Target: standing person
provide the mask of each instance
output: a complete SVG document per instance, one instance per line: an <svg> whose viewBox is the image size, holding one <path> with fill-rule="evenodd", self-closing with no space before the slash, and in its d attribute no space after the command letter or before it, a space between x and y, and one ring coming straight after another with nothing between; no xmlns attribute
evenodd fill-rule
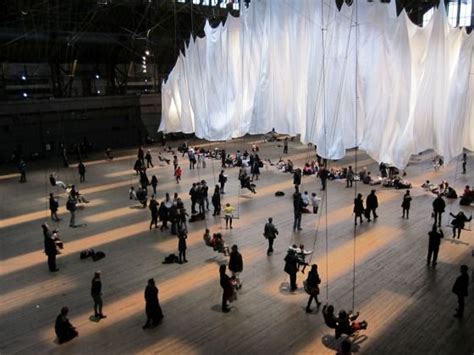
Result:
<svg viewBox="0 0 474 355"><path fill-rule="evenodd" d="M67 150L65 146L62 143L61 145L61 151L63 162L64 167L68 167L69 166L67 154Z"/></svg>
<svg viewBox="0 0 474 355"><path fill-rule="evenodd" d="M236 280L237 284L237 288L240 289L242 285L240 278L240 274L243 270L243 259L241 254L238 250L238 246L234 244L231 248L231 250L228 267L229 269L232 273L232 277Z"/></svg>
<svg viewBox="0 0 474 355"><path fill-rule="evenodd" d="M94 303L94 317L97 319L101 319L108 318L103 314L102 309L103 305L102 296L102 294L101 271L96 271L92 280L91 285L91 295L93 299Z"/></svg>
<svg viewBox="0 0 474 355"><path fill-rule="evenodd" d="M298 193L299 191L299 187L301 184L301 170L299 169L295 169L293 175L293 183L295 188L295 192Z"/></svg>
<svg viewBox="0 0 474 355"><path fill-rule="evenodd" d="M288 154L288 137L285 137L283 147L283 154Z"/></svg>
<svg viewBox="0 0 474 355"><path fill-rule="evenodd" d="M260 166L261 162L259 157L258 154L256 154L252 165L251 168L252 180L253 180L255 176L256 181L257 180L259 179L260 171Z"/></svg>
<svg viewBox="0 0 474 355"><path fill-rule="evenodd" d="M76 206L77 202L75 198L71 195L68 198L66 205L66 209L70 212L70 220L69 227L74 228L76 227L75 220L75 212L77 208Z"/></svg>
<svg viewBox="0 0 474 355"><path fill-rule="evenodd" d="M363 223L363 220L362 215L363 217L365 211L362 198L362 194L359 193L355 199L354 200L354 206L353 211L355 215L355 219L354 220L356 226L357 224L357 218L361 219L360 220L360 223Z"/></svg>
<svg viewBox="0 0 474 355"><path fill-rule="evenodd" d="M346 187L348 188L353 186L354 176L354 172L351 165L350 167L349 165L346 177Z"/></svg>
<svg viewBox="0 0 474 355"><path fill-rule="evenodd" d="M268 256L272 255L273 251L273 244L276 237L279 233L277 228L274 226L272 217L270 217L265 225L264 230L264 237L268 240L268 244L267 255Z"/></svg>
<svg viewBox="0 0 474 355"><path fill-rule="evenodd" d="M59 271L59 270L56 265L56 256L59 252L58 253L57 245L55 241L52 236L52 234L49 229L47 224L43 224L42 226L44 238L44 251L48 258L48 267L50 272L55 272Z"/></svg>
<svg viewBox="0 0 474 355"><path fill-rule="evenodd" d="M162 320L164 316L161 309L158 298L158 289L155 285L155 282L153 278L148 280L148 282L144 294L146 305L146 313L147 319L145 325L141 328L145 329L156 326Z"/></svg>
<svg viewBox="0 0 474 355"><path fill-rule="evenodd" d="M182 169L178 166L175 171L175 176L176 182L178 185L181 179L182 173Z"/></svg>
<svg viewBox="0 0 474 355"><path fill-rule="evenodd" d="M209 188L205 180L202 180L201 183L201 189L202 197L206 207L206 210L209 211L209 205L208 192Z"/></svg>
<svg viewBox="0 0 474 355"><path fill-rule="evenodd" d="M460 270L461 274L456 280L451 291L458 296L458 308L455 310L457 311L454 315L454 317L461 318L463 317L464 309L464 304L465 302L464 298L468 296L468 288L469 282L468 269L468 265L461 265Z"/></svg>
<svg viewBox="0 0 474 355"><path fill-rule="evenodd" d="M191 170L193 170L195 168L196 160L195 153L193 149L192 148L188 150L189 168Z"/></svg>
<svg viewBox="0 0 474 355"><path fill-rule="evenodd" d="M220 193L223 194L225 193L224 190L225 183L227 182L227 178L224 174L224 170L221 170L221 171L218 177L218 180L220 184Z"/></svg>
<svg viewBox="0 0 474 355"><path fill-rule="evenodd" d="M307 303L306 310L307 313L311 313L312 311L310 307L313 300L315 300L318 308L320 307L321 303L318 299L318 296L320 292L319 287L321 280L318 273L318 268L316 264L313 264L306 280L305 289L310 296Z"/></svg>
<svg viewBox="0 0 474 355"><path fill-rule="evenodd" d="M462 174L466 174L467 157L467 153L463 153L462 160Z"/></svg>
<svg viewBox="0 0 474 355"><path fill-rule="evenodd" d="M287 254L284 260L285 264L284 271L289 274L290 278L290 291L293 292L297 290L297 282L296 284L297 279L298 263L298 259L295 253L295 249L289 249Z"/></svg>
<svg viewBox="0 0 474 355"><path fill-rule="evenodd" d="M302 230L301 225L302 213L303 207L303 203L301 195L299 192L295 192L293 196L294 217L293 231L300 231Z"/></svg>
<svg viewBox="0 0 474 355"><path fill-rule="evenodd" d="M187 241L186 243L187 236L186 229L184 228L179 228L178 233L178 242L179 260L179 264L186 263L188 262L186 258Z"/></svg>
<svg viewBox="0 0 474 355"><path fill-rule="evenodd" d="M58 200L54 197L53 193L50 193L49 198L49 207L51 214L51 218L52 220L57 222L61 220L58 216L57 213L59 206Z"/></svg>
<svg viewBox="0 0 474 355"><path fill-rule="evenodd" d="M320 199L321 198L317 197L316 193L313 192L312 194L311 201L313 208L313 214L317 214L319 207L319 203Z"/></svg>
<svg viewBox="0 0 474 355"><path fill-rule="evenodd" d="M145 156L146 163L146 167L149 168L150 168L150 165L153 169L154 166L152 161L152 157L151 152L150 150L147 150L147 152Z"/></svg>
<svg viewBox="0 0 474 355"><path fill-rule="evenodd" d="M409 217L409 211L411 206L411 202L412 198L410 194L410 190L407 190L403 198L401 206L402 208L402 218L405 218L405 213L407 220Z"/></svg>
<svg viewBox="0 0 474 355"><path fill-rule="evenodd" d="M71 340L79 335L75 327L72 326L67 317L68 311L68 307L62 307L60 314L57 317L55 323L55 332L58 338L58 343L61 344Z"/></svg>
<svg viewBox="0 0 474 355"><path fill-rule="evenodd" d="M437 260L439 249L441 238L445 237L444 236L443 232L441 229L437 230L436 224L433 224L432 230L428 233L429 237L428 253L427 260L427 265L429 266L432 258L432 266L435 267L437 263Z"/></svg>
<svg viewBox="0 0 474 355"><path fill-rule="evenodd" d="M323 192L326 188L328 175L328 171L325 166L326 165L322 165L318 172L318 175L321 181L322 188L321 189Z"/></svg>
<svg viewBox="0 0 474 355"><path fill-rule="evenodd" d="M19 182L22 183L26 183L26 164L23 159L21 159L18 164L18 168L21 175L20 178Z"/></svg>
<svg viewBox="0 0 474 355"><path fill-rule="evenodd" d="M157 193L157 189L156 191L157 188L158 180L156 176L154 174L151 179L151 184L153 191L153 192L156 196Z"/></svg>
<svg viewBox="0 0 474 355"><path fill-rule="evenodd" d="M458 231L457 235L457 239L460 239L460 237L462 229L464 229L465 225L466 222L470 222L472 219L472 214L469 219L465 216L464 212L460 211L456 216L452 213L449 214L454 218L451 222L453 233L452 238L456 238L456 230Z"/></svg>
<svg viewBox="0 0 474 355"><path fill-rule="evenodd" d="M174 155L173 158L173 164L174 170L175 172L178 167L178 159L177 155Z"/></svg>
<svg viewBox="0 0 474 355"><path fill-rule="evenodd" d="M366 201L366 206L367 210L366 217L367 217L369 222L371 221L370 217L371 213L372 212L374 220L378 218L378 215L376 214L376 210L378 207L378 199L376 195L375 194L376 190L371 190L371 193L367 196Z"/></svg>
<svg viewBox="0 0 474 355"><path fill-rule="evenodd" d="M219 185L216 185L215 188L212 198L212 202L214 209L213 216L219 216L221 211L221 201L220 190Z"/></svg>
<svg viewBox="0 0 474 355"><path fill-rule="evenodd" d="M145 166L144 157L145 155L144 150L142 146L140 146L137 153L137 157L143 167Z"/></svg>
<svg viewBox="0 0 474 355"><path fill-rule="evenodd" d="M82 161L80 161L78 165L78 170L80 178L80 182L85 182L85 178L86 168Z"/></svg>
<svg viewBox="0 0 474 355"><path fill-rule="evenodd" d="M224 209L224 213L226 225L226 230L228 227L228 225L230 225L230 229L232 229L233 213L235 210L236 209L229 204L231 203L227 203Z"/></svg>
<svg viewBox="0 0 474 355"><path fill-rule="evenodd" d="M151 221L149 227L150 231L151 230L154 223L156 229L157 227L158 229L158 220L159 214L158 210L159 206L158 201L156 200L154 195L152 195L152 196L149 203L149 207L151 214Z"/></svg>
<svg viewBox="0 0 474 355"><path fill-rule="evenodd" d="M226 157L226 153L225 149L222 149L221 152L221 166L223 169L226 168L226 163L225 165ZM222 185L221 187L221 188L223 192ZM223 173L223 170L220 172Z"/></svg>
<svg viewBox="0 0 474 355"><path fill-rule="evenodd" d="M168 209L166 206L164 201L162 202L161 203L158 212L160 221L162 222L162 226L160 228L161 231L165 230L163 229L168 229L167 223L168 221Z"/></svg>
<svg viewBox="0 0 474 355"><path fill-rule="evenodd" d="M226 313L230 311L230 309L228 305L227 302L232 298L234 291L230 278L226 273L226 266L227 265L223 264L219 266L220 280L220 286L221 286L223 290L222 301L222 310L225 314Z"/></svg>
<svg viewBox="0 0 474 355"><path fill-rule="evenodd" d="M441 195L442 194L438 194L438 195L434 200L432 204L433 208L434 222L434 224L437 224L439 228L441 225L442 214L443 214L445 210L446 204L444 200Z"/></svg>

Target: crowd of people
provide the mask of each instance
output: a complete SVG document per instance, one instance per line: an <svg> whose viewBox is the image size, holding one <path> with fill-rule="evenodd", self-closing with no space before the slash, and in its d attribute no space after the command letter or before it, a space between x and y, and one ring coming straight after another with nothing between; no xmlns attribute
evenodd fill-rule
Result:
<svg viewBox="0 0 474 355"><path fill-rule="evenodd" d="M137 177L137 186L130 186L129 199L138 201L143 208L149 207L151 217L149 229L167 230L177 237L177 263L183 264L188 262L187 255L188 222L207 221L211 203L213 208L212 217L224 219L226 229L233 229L236 208L229 202L223 201L228 177L224 170L236 166L239 170L238 177L240 189L247 189L256 195L256 182L260 177L265 160L260 158L258 145L254 144L250 150L236 151L234 155L223 149L206 150L200 147L190 147L185 143L177 149L182 158L187 157L190 170L205 169L210 159L220 160L222 168L217 179L217 183L210 192L206 180L200 179L191 184L189 192L190 214L185 207L185 203L178 193L164 192L164 198L161 202L156 198L160 188L156 174L148 179L147 170L155 167L151 150L139 147L133 169ZM379 185L406 189L401 201L402 217L408 219L412 202L411 185L396 168L383 163L379 165L380 177L375 177L365 168L356 172L352 166L327 168L327 160L318 157L299 168L289 159L280 159L277 164L268 163L285 172L290 173L295 190L292 197L294 215L293 232L302 231L302 217L303 213L318 214L321 199L316 192L300 191L303 176L313 176L320 180L321 192L326 190L328 180L345 180L347 188L352 188L358 182L370 185ZM222 312L230 312L229 304L237 300L237 293L242 287L241 274L243 270L244 259L237 244L228 246L221 232L212 233L206 227L203 236L204 244L229 260L219 266L219 277L222 290ZM311 313L313 300L319 310L321 303L319 299L321 279L317 264L311 264L312 250L306 250L303 244L293 244L288 247L284 260L284 270L289 276L289 292L298 290L297 279L298 271L304 274L306 266L311 268L302 286L309 297L305 307L306 312ZM432 203L432 227L428 234L428 245L427 266L436 267L441 241L444 237L441 218L446 211L445 198L451 198L454 189L444 180L438 186L426 181L422 188L437 195ZM343 334L350 335L367 328L367 321L357 322L358 314L340 310L337 316L332 305L326 304L322 311L324 321L329 328L335 329L335 337L339 338ZM354 224L375 221L378 217L379 202L376 190L372 189L365 199L362 193L358 193L354 200L353 210ZM49 179L51 186L63 190L67 195L66 208L70 213L69 227L77 227L75 214L78 204L86 204L90 201L81 194L76 186L60 180L57 174L51 172ZM154 280L150 278L144 292L146 320L144 330L158 325L164 317L158 298L158 290ZM56 257L64 247L57 229L51 229L45 222L42 226L44 237L44 251L48 258L48 267L51 272L57 272ZM68 307L63 307L56 320L55 328L59 343L64 343L79 335L68 319ZM458 298L456 317L462 317L468 282L467 266L463 265L452 291ZM169 146L157 155L159 161L173 166L172 174L177 184L181 183L183 172L178 154ZM96 271L92 280L91 293L94 305L94 318L99 319L107 318L103 313L101 272ZM263 227L263 236L268 241L267 256L271 257L274 252L274 243L280 233L271 216ZM450 225L453 232L452 238L460 238L461 232L471 220L462 210L457 213L449 213L452 218ZM49 195L49 208L53 222L61 221L58 215L59 204L57 196L52 191ZM80 183L85 182L86 166L79 160L78 169ZM462 197L472 204L473 193L470 187L466 186ZM288 154L288 138L283 138L283 154ZM267 141L272 141L275 135L270 135ZM164 154L171 154L170 159ZM227 275L227 268L232 274ZM108 150L107 157L112 154Z"/></svg>

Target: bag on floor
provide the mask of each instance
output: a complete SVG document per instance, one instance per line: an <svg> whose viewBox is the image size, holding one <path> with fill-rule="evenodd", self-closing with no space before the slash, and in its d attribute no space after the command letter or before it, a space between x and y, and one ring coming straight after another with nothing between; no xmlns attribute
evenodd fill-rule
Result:
<svg viewBox="0 0 474 355"><path fill-rule="evenodd" d="M91 257L95 254L94 250L92 249L86 249L88 250L81 251L80 254L80 259L85 259Z"/></svg>
<svg viewBox="0 0 474 355"><path fill-rule="evenodd" d="M178 263L179 259L178 258L175 254L171 254L167 256L162 263L163 264L169 264Z"/></svg>
<svg viewBox="0 0 474 355"><path fill-rule="evenodd" d="M102 259L106 256L104 252L100 251L95 252L92 256L92 258L94 262L98 261Z"/></svg>

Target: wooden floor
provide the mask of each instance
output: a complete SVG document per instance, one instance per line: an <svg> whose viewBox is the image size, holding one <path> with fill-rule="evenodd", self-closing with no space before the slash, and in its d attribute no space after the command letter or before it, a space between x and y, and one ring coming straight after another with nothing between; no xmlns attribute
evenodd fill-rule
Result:
<svg viewBox="0 0 474 355"><path fill-rule="evenodd" d="M76 167L64 168L56 161L28 164L28 184L19 184L15 171L3 171L0 175L1 300L0 313L0 353L128 354L133 353L206 354L255 354L298 353L335 354L332 331L326 327L319 311L309 315L303 311L308 297L301 289L292 295L287 291L289 278L283 271L283 259L290 242L304 243L308 248L317 245L312 262L318 263L322 280L321 301L326 302L326 290L336 309L351 309L353 277L353 227L352 206L354 189L346 189L344 182L332 181L327 184L327 215L303 215L303 232L292 234L292 178L270 166L263 168L256 195L243 193L238 199L237 169L226 169L229 176L224 202L240 203L240 219L234 221L234 230L224 230L220 219L208 215L207 224L212 232L221 231L228 244L239 244L244 260L243 287L229 314L220 313L221 290L218 279L218 264L226 260L204 245L202 238L205 222L189 224L188 254L189 264L162 265L162 259L177 249L177 237L156 230L148 231L149 210L137 209L127 197L130 184L137 185L137 179L131 170L136 150L116 152L117 158L111 162L102 160L101 154L89 159L86 183L79 184ZM431 154L417 156L407 169L408 177L415 185L410 220L402 219L400 207L403 191L376 187L380 202L379 219L374 223L364 223L357 228L356 250L355 305L370 325L352 349L361 354L472 354L474 350L474 290L472 286L463 322L453 318L456 299L450 290L463 262L474 268L471 252L474 239L474 232L463 232L461 241L453 242L449 229L444 228L448 237L442 242L437 269L426 268L427 234L431 225L430 216L432 196L417 187L425 180L453 182L455 175L458 193L465 184L474 184L473 156L466 175L455 174L456 163L451 163L436 174L431 167ZM77 221L88 226L75 229L68 228L68 213L63 209L60 215L63 219L57 226L65 243L64 253L58 257L59 273L48 273L40 225L49 218L46 195L52 190L47 177L54 170L68 183L76 183L92 202L77 214ZM184 171L182 183L176 186L170 165L155 166L148 175L156 174L159 180L159 198L176 191L183 197L189 211L188 190L192 182L205 178L212 187L220 170L219 162L209 163L206 169L189 171L186 159L179 157ZM145 332L141 327L145 321L143 291L149 277L155 277L165 318L159 327ZM70 320L79 329L79 338L60 346L55 343L54 319L64 304L70 308ZM92 312L90 282L95 270L102 270L105 320L95 323L88 320ZM262 235L264 222L271 215L280 231L273 257L266 257L266 241ZM289 156L301 167L310 152L306 146L291 142ZM87 247L104 251L108 256L101 261L79 260L79 252ZM262 143L260 157L277 160L282 149L275 143ZM248 148L256 136L226 143L227 152ZM314 177L304 177L302 190L319 192L320 184ZM363 153L358 153L359 167L366 166L376 175L376 164ZM355 152L349 152L344 160L330 163L333 167L353 164ZM372 187L360 184L357 189L366 196ZM457 212L460 205L456 202L446 210ZM274 197L277 190L286 191L286 197ZM60 206L65 206L65 195L60 196ZM300 287L305 276L297 274ZM329 242L326 246L326 216ZM444 214L444 223L452 219ZM156 155L158 146L150 147Z"/></svg>

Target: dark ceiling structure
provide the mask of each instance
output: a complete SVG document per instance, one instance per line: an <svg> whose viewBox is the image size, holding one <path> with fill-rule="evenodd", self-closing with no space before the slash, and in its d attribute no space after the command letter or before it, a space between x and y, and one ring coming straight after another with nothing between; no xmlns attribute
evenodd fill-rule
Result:
<svg viewBox="0 0 474 355"><path fill-rule="evenodd" d="M213 27L225 20L228 14L238 16L240 12L232 6L236 1L241 6L247 6L249 2L258 0L210 0L205 2L212 5L203 6L204 0L3 0L0 15L0 96L1 100L28 96L34 93L43 95L35 97L73 97L75 81L82 80L82 88L77 95L82 96L101 94L111 95L131 92L126 87L130 81L141 81L142 85L135 92L158 92L160 80L165 78L173 67L178 54L185 46L191 35L204 36L204 24L207 19ZM398 12L405 10L414 23L422 24L423 14L431 8L438 5L440 0L395 0ZM36 63L48 67L50 74L24 77L28 71L26 64ZM104 92L95 87L94 79L101 70L107 82ZM150 70L135 70L135 74L131 75L131 68L141 68L146 53L146 64L152 66L153 73L150 77ZM344 1L350 4L353 0L334 0L339 8ZM75 74L76 62L80 67L80 72ZM389 2L390 0L357 0ZM29 92L25 93L25 84L29 85ZM153 81L153 86L149 88L148 83Z"/></svg>

